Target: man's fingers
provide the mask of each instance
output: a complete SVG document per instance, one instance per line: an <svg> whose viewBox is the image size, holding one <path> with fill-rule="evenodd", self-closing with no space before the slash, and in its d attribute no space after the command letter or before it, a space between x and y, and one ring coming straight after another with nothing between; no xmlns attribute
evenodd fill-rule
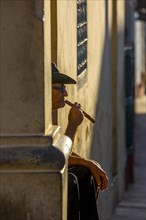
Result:
<svg viewBox="0 0 146 220"><path fill-rule="evenodd" d="M95 176L97 177L94 177L96 181L98 191L100 188L101 190L101 184L102 184L100 179L99 176Z"/></svg>
<svg viewBox="0 0 146 220"><path fill-rule="evenodd" d="M96 177L96 181L98 190L101 189L99 190L104 190L108 188L108 179L106 175L106 174L103 176L102 176L97 175Z"/></svg>
<svg viewBox="0 0 146 220"><path fill-rule="evenodd" d="M108 185L108 178L105 171L98 165L99 164L94 162L96 161L89 161L90 163L90 167L89 167L91 170L91 172L96 182L97 186L98 189L102 190L107 189Z"/></svg>
<svg viewBox="0 0 146 220"><path fill-rule="evenodd" d="M101 184L102 182L101 186L102 191L103 190L108 188L108 178L105 174L105 176L101 178Z"/></svg>
<svg viewBox="0 0 146 220"><path fill-rule="evenodd" d="M81 108L81 104L80 104L76 102L74 104L75 107L80 108Z"/></svg>

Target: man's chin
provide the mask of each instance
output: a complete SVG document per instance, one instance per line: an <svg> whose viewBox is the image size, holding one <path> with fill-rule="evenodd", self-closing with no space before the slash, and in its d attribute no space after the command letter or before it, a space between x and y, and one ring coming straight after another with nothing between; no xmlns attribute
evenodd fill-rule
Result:
<svg viewBox="0 0 146 220"><path fill-rule="evenodd" d="M65 101L61 103L60 104L58 108L63 108L65 105Z"/></svg>
<svg viewBox="0 0 146 220"><path fill-rule="evenodd" d="M63 108L65 106L65 102L63 102L62 105Z"/></svg>

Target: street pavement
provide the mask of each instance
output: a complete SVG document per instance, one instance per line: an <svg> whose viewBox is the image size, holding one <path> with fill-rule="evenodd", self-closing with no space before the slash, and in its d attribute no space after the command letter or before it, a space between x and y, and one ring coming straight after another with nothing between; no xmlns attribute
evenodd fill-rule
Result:
<svg viewBox="0 0 146 220"><path fill-rule="evenodd" d="M125 193L122 200L120 201L115 209L113 214L110 220L146 220L146 96L142 96L144 97L137 98L135 101L135 127L134 134L135 132L134 145L135 150L134 175L134 184L129 185L128 189Z"/></svg>

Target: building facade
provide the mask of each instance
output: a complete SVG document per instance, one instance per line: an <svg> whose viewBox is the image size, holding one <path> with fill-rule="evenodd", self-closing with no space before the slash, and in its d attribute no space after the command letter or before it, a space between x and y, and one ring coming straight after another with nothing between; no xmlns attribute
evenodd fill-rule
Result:
<svg viewBox="0 0 146 220"><path fill-rule="evenodd" d="M125 173L127 157L125 130L125 54L124 50L125 46L125 11L126 6L125 1L91 0L72 0L68 1L64 0L45 1L6 1L2 0L1 3L1 40L2 44L1 51L2 60L1 71L1 125L0 129L1 141L1 158L2 164L1 175L1 188L5 189L10 198L14 200L14 204L20 203L19 211L21 210L25 198L31 201L21 214L23 219L42 219L65 220L66 216L67 168L67 160L71 147L71 143L63 135L67 122L67 114L69 110L68 106L60 110L52 117L51 110L51 62L55 62L61 72L64 72L73 78L77 81L77 85L68 85L67 88L69 95L67 99L81 103L83 109L91 115L95 120L95 124L91 124L86 118L78 130L73 147L73 150L85 157L96 160L100 163L106 172L109 178L109 184L108 191L99 193L98 207L101 220L109 220L115 206L118 201L122 198L125 187ZM23 153L29 151L30 147L42 148L46 150L46 146L53 146L53 140L55 143L55 148L49 153L54 156L55 163L49 156L49 172L43 163L43 172L41 169L42 164L36 162L44 156L37 151L37 155L31 149L24 161ZM28 177L39 192L38 197L34 197L35 192L29 184L29 181L24 182L24 171L29 173ZM41 171L44 174L44 170L49 173L49 184L48 188L46 175L41 183ZM39 175L32 180L32 175L29 174L35 170L39 170ZM19 218L20 213L16 208L14 213L13 206L9 211ZM24 166L28 163L27 169L21 168L21 179L18 174L18 169L20 172L20 164ZM63 146L68 143L68 152L66 156ZM62 146L59 146L57 140L63 137ZM41 202L44 198L43 209L43 214L41 214ZM13 189L18 185L20 180L22 187L18 187L18 191ZM32 159L31 169L29 169L29 163L31 157ZM49 197L45 196L46 185ZM6 183L10 179L12 182L12 186ZM23 150L19 155L18 151L18 147ZM17 163L21 157L23 164ZM10 204L6 199L5 201L6 207ZM12 166L13 162L16 166L14 171ZM50 174L53 169L54 177ZM9 158L11 154L12 165ZM16 197L17 192L22 192ZM10 177L8 173L14 173ZM53 196L53 202L49 202ZM58 125L62 126L60 131ZM55 183L55 188L52 192L52 190ZM35 169L33 165L38 166ZM54 195L56 189L57 195ZM27 197L29 192L30 197ZM4 215L6 215L7 208ZM15 148L14 154L12 153ZM1 208L3 203L2 199Z"/></svg>

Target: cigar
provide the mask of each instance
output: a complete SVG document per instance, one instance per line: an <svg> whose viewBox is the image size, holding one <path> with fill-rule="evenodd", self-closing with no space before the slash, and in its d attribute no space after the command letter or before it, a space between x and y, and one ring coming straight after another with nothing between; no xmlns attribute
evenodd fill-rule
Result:
<svg viewBox="0 0 146 220"><path fill-rule="evenodd" d="M91 116L81 109L84 115L90 122L95 123L95 121ZM71 101L65 100L65 103L72 107L73 105L73 103L69 102Z"/></svg>

